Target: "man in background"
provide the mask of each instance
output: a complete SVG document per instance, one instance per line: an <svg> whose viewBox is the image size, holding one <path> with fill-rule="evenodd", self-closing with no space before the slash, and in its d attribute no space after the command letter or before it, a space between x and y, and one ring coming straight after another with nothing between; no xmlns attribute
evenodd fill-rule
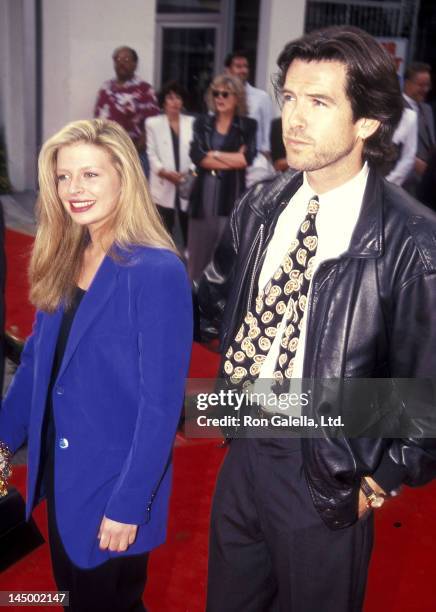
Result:
<svg viewBox="0 0 436 612"><path fill-rule="evenodd" d="M396 157L392 164L390 169L387 169L386 179L391 182L399 186L403 185L409 176L414 170L417 151L418 123L418 117L416 112L409 108L404 108L400 122L394 133L392 140L396 148Z"/></svg>
<svg viewBox="0 0 436 612"><path fill-rule="evenodd" d="M246 171L246 181L247 187L271 174L272 170L270 162L270 128L273 115L273 108L271 99L267 92L251 85L248 81L250 73L250 68L248 56L245 51L235 51L226 56L225 67L230 74L237 77L244 83L246 95L249 116L257 121L258 126L257 131L257 146L258 154L253 163Z"/></svg>
<svg viewBox="0 0 436 612"><path fill-rule="evenodd" d="M146 174L148 177L148 164L146 154L145 131L144 123L146 118L157 115L160 111L154 91L150 84L138 78L135 73L138 65L138 56L135 50L126 46L116 48L112 55L116 77L104 83L98 94L93 117L116 121L127 131L139 153Z"/></svg>
<svg viewBox="0 0 436 612"><path fill-rule="evenodd" d="M413 195L415 195L422 176L425 172L430 158L435 148L435 134L433 113L430 105L425 103L427 95L431 88L431 69L428 63L414 62L407 67L405 72L403 94L406 107L415 111L418 117L417 151L415 161L415 166L403 186Z"/></svg>

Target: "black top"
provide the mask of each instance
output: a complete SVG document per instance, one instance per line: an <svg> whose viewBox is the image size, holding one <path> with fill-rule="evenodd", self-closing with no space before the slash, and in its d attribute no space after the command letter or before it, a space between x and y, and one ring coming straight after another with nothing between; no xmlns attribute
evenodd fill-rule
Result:
<svg viewBox="0 0 436 612"><path fill-rule="evenodd" d="M55 426L53 416L52 393L53 389L63 358L72 325L77 311L86 291L77 286L71 307L65 311L61 323L55 351L51 375L47 393L46 404L43 427L41 437L41 458L39 478L41 484L41 477L48 485L47 477L51 471L52 467L55 436Z"/></svg>
<svg viewBox="0 0 436 612"><path fill-rule="evenodd" d="M255 120L247 117L235 116L229 129L220 147L214 147L213 140L216 136L215 126L216 116L207 114L198 117L194 123L193 130L193 138L190 148L190 158L197 167L198 178L195 182L190 199L190 213L193 218L203 218L205 213L203 206L203 185L206 175L211 172L199 166L201 162L210 150L219 150L229 152L238 152L243 144L246 148L244 155L248 166L252 163L256 154L256 136L257 124ZM227 170L220 170L215 173L220 178L220 186L217 207L217 214L221 216L228 216L232 211L235 202L245 189L245 170L229 169Z"/></svg>
<svg viewBox="0 0 436 612"><path fill-rule="evenodd" d="M175 164L176 171L179 171L180 166L179 149L179 137L177 133L172 129L174 128L170 128L172 140L173 150L174 154Z"/></svg>
<svg viewBox="0 0 436 612"><path fill-rule="evenodd" d="M64 312L63 318L61 324L57 341L49 387L50 396L55 381L61 365L70 332L72 324L79 306L86 292L86 291L77 286L74 296L72 304L70 308Z"/></svg>
<svg viewBox="0 0 436 612"><path fill-rule="evenodd" d="M170 129L172 140L173 150L174 154L175 166L176 171L179 172L180 166L179 143L179 135L171 127ZM178 212L180 209L180 200L178 188L176 186L175 195L174 207Z"/></svg>

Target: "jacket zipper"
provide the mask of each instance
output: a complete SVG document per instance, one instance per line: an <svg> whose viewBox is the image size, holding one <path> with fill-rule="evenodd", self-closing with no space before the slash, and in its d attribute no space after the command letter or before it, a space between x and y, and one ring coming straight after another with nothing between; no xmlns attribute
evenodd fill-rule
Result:
<svg viewBox="0 0 436 612"><path fill-rule="evenodd" d="M339 261L340 261L341 257L336 259L332 258L324 261L320 265L316 271L312 279L311 288L310 294L307 306L307 312L306 331L310 328L311 317L312 313L312 309L315 292L315 283L318 277L326 267L331 266ZM308 336L306 332L304 351L303 376L304 379L305 368L304 368L307 356L307 346ZM320 334L318 333L316 340L314 344L316 353L319 340ZM322 316L324 318L327 306L327 304L325 304ZM312 370L310 373L310 379L314 378L314 373Z"/></svg>
<svg viewBox="0 0 436 612"><path fill-rule="evenodd" d="M256 241L259 235L259 242L256 254L253 268L250 282L249 297L248 296L247 312L249 312L251 308L251 304L254 290L254 285L258 264L260 259L261 253L263 247L264 229L264 224L261 224L257 234Z"/></svg>

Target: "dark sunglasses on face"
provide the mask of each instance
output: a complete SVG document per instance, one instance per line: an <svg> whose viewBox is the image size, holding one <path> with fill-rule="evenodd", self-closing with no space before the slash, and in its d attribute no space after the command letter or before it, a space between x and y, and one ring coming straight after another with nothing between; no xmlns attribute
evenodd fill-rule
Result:
<svg viewBox="0 0 436 612"><path fill-rule="evenodd" d="M229 91L221 90L213 90L212 93L213 97L216 98L221 97L225 99L230 95L230 93Z"/></svg>

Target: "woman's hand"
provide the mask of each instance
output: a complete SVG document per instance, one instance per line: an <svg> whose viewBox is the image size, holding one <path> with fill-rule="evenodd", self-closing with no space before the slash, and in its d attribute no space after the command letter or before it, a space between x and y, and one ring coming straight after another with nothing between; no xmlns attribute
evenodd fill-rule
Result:
<svg viewBox="0 0 436 612"><path fill-rule="evenodd" d="M173 171L168 171L164 169L163 169L158 172L159 177L164 178L164 179L169 181L175 185L178 185L182 179L183 178L183 174L179 172Z"/></svg>
<svg viewBox="0 0 436 612"><path fill-rule="evenodd" d="M239 152L232 152L209 150L206 155L202 160L199 165L208 170L231 170L246 169L247 164L244 153L245 145L242 145L238 151Z"/></svg>
<svg viewBox="0 0 436 612"><path fill-rule="evenodd" d="M100 541L99 549L104 550L108 549L113 552L123 552L127 550L129 546L133 544L135 540L138 526L136 525L122 523L103 517L97 537Z"/></svg>

